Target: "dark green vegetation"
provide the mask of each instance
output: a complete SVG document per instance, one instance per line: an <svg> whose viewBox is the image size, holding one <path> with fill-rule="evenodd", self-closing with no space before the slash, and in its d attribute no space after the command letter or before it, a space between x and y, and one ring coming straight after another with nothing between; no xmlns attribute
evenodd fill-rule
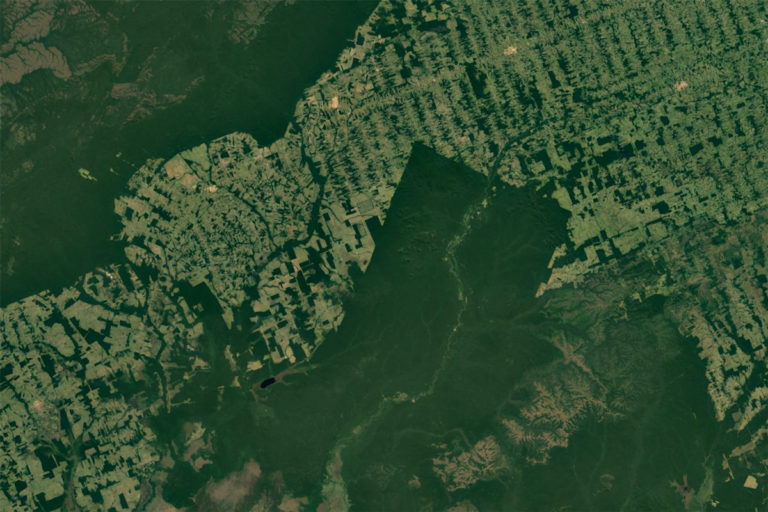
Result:
<svg viewBox="0 0 768 512"><path fill-rule="evenodd" d="M542 198L531 188L517 189L501 186L487 194L488 205L465 226L455 253L456 276L446 276L455 291L463 290L466 300L455 320L449 323L455 333L429 329L420 335L437 341L436 350L404 356L401 365L407 368L409 360L433 360L433 368L423 375L416 402L405 401L368 428L343 454L351 502L361 509L377 510L384 509L416 510L429 504L447 506L450 500L432 468L432 458L439 454L434 445L441 443L469 448L477 440L500 431L498 409L528 370L555 358L556 350L537 334L538 306L532 299L536 286L547 276L546 264L553 248L565 238L565 214L554 201ZM482 511L502 505L497 482L474 494L482 499L474 502ZM392 321L398 317L387 313L393 306L382 302L380 309ZM409 488L408 482L417 475L422 485L416 489ZM507 486L512 473L509 467L499 478ZM384 345L393 343L403 335L394 331ZM365 323L365 315L359 315L344 321ZM414 329L410 322L401 327L406 333ZM395 250L390 243L383 250Z"/></svg>
<svg viewBox="0 0 768 512"><path fill-rule="evenodd" d="M373 232L378 248L367 272L356 279L355 293L347 299L345 320L314 355L308 372L289 375L265 389L227 389L222 395L215 390L233 378L221 357L211 350L213 371L188 383L177 401L191 400L160 419L157 429L182 442L182 423L200 420L215 433L213 464L196 474L185 462L177 465L164 489L164 498L178 506L188 504L209 478L220 479L252 458L267 468L279 469L295 491L318 502L327 465L339 451L343 465L341 472L353 510L414 510L469 500L481 510L546 510L570 507L576 510L662 510L679 508L683 500L669 484L686 476L696 491L713 465L712 448L718 436L698 361L663 316L663 298L634 306L625 321L608 323L606 336L616 348L605 354L603 365L621 373L622 398L631 401L620 418L588 419L567 450L556 451L548 465L526 465L525 453L511 443L502 424L504 417L524 401L521 384L544 375L560 355L547 336L561 324L532 297L537 284L546 278L548 256L564 238L565 212L531 188L517 189L486 181L482 176L416 145L392 204L386 224ZM433 458L441 454L440 445L465 450L490 434L502 447L505 466L470 489L448 494L433 467ZM223 328L206 325L208 343L219 345L238 343Z"/></svg>
<svg viewBox="0 0 768 512"><path fill-rule="evenodd" d="M113 202L123 189L127 179L147 157L161 158L233 131L246 131L266 146L283 135L301 92L331 67L338 54L377 3L372 0L281 3L270 2L209 2L188 1L96 2L74 13L63 7L45 44L60 49L74 75L63 81L44 69L25 75L20 83L3 85L0 227L1 306L44 289L57 289L69 284L79 275L95 267L124 260L121 245L109 238L120 229ZM86 168L98 181L84 180L76 170Z"/></svg>
<svg viewBox="0 0 768 512"><path fill-rule="evenodd" d="M520 472L513 484L509 510L555 510L566 507L576 510L634 511L639 510L682 510L683 499L670 484L674 481L683 484L684 475L695 493L705 486L712 486L712 472L718 464L715 448L724 440L725 432L712 418L712 407L705 392L706 384L695 353L690 344L679 336L660 312L644 304L629 312L628 320L609 325L607 336L614 344L623 345L619 351L609 351L605 356L611 366L629 366L621 382L612 383L611 390L625 385L629 401L624 416L614 419L588 420L572 438L567 449L555 451L548 464L528 466ZM710 503L705 490L703 499L691 498L692 510L699 510ZM737 502L736 511L744 503L742 495ZM722 509L730 509L724 499Z"/></svg>

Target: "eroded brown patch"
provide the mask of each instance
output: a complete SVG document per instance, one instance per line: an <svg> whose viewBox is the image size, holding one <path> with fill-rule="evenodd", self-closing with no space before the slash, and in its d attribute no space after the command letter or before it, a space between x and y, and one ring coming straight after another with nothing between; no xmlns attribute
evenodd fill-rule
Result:
<svg viewBox="0 0 768 512"><path fill-rule="evenodd" d="M493 436L489 436L477 442L470 450L457 454L449 452L442 456L433 458L433 469L443 482L449 492L467 488L479 481L493 479L506 465L505 459L501 452L501 448Z"/></svg>
<svg viewBox="0 0 768 512"><path fill-rule="evenodd" d="M198 502L198 510L238 510L255 491L262 474L260 466L254 460L250 460L244 464L242 470L231 474L223 479L208 485Z"/></svg>
<svg viewBox="0 0 768 512"><path fill-rule="evenodd" d="M675 490L682 498L683 503L686 510L688 510L692 496L694 495L694 489L688 485L687 475L683 475L683 485L680 484L676 481L671 482L671 485Z"/></svg>

